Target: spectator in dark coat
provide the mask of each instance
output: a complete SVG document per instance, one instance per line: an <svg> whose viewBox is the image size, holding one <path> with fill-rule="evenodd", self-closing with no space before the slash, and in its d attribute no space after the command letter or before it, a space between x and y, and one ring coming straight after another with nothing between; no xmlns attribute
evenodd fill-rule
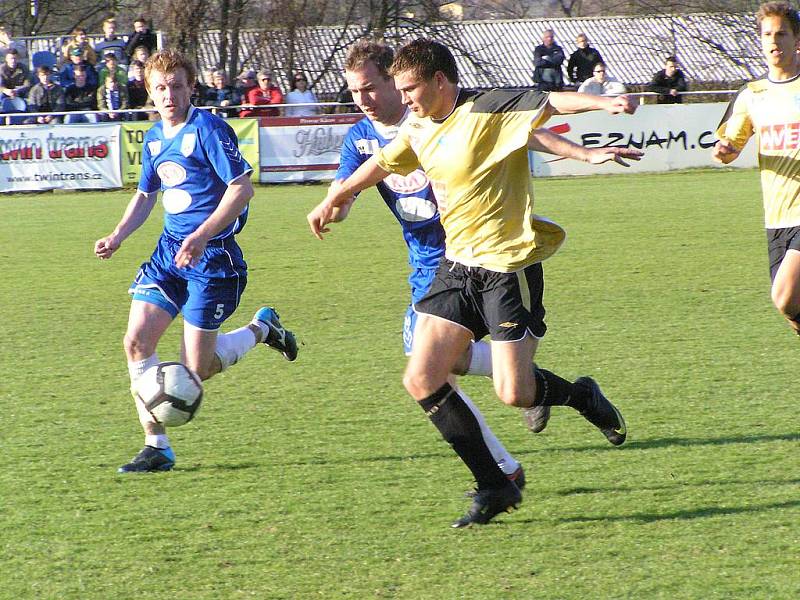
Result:
<svg viewBox="0 0 800 600"><path fill-rule="evenodd" d="M542 44L536 47L534 53L534 66L535 66L533 78L536 88L542 91L559 91L563 89L563 78L562 65L565 59L565 56L562 48L554 42L554 31L549 29L543 32L542 37Z"/></svg>
<svg viewBox="0 0 800 600"><path fill-rule="evenodd" d="M29 90L27 112L57 112L65 110L65 101L64 90L59 85L52 82L51 77L51 69L47 65L36 68L38 83ZM26 122L39 124L60 123L62 119L62 116L43 115L42 116L32 117Z"/></svg>
<svg viewBox="0 0 800 600"><path fill-rule="evenodd" d="M31 84L30 79L30 74L27 67L19 59L19 54L17 50L12 48L5 53L4 62L0 68L0 100L4 97L15 98L13 97L22 98L26 96Z"/></svg>
<svg viewBox="0 0 800 600"><path fill-rule="evenodd" d="M69 62L63 66L60 72L59 81L61 85L65 90L75 82L74 70L79 66L84 67L87 78L87 82L90 87L97 88L97 73L93 66L87 63L83 58L84 54L82 50L76 47L71 50L69 54Z"/></svg>
<svg viewBox="0 0 800 600"><path fill-rule="evenodd" d="M649 91L659 94L657 98L657 103L662 104L682 103L682 99L681 92L685 92L688 88L684 74L677 66L677 59L673 56L669 56L665 62L665 68L655 73L649 87Z"/></svg>
<svg viewBox="0 0 800 600"><path fill-rule="evenodd" d="M567 74L569 79L573 85L578 86L585 81L593 77L593 70L595 65L603 61L599 51L589 45L588 38L585 33L579 33L576 37L577 50L570 55L567 66Z"/></svg>
<svg viewBox="0 0 800 600"><path fill-rule="evenodd" d="M90 85L87 80L87 75L89 71L95 71L90 67L86 67L82 65L77 65L74 69L74 82L65 89L65 102L67 111L85 111L97 109L96 85ZM66 115L64 121L66 124L75 123L95 123L99 120L96 114L86 114L82 115Z"/></svg>
<svg viewBox="0 0 800 600"><path fill-rule="evenodd" d="M104 34L104 39L95 44L94 48L98 56L105 57L107 53L112 52L115 56L119 64L128 64L128 57L126 53L126 42L120 37L116 35L116 20L113 18L108 18L103 21L102 27Z"/></svg>
<svg viewBox="0 0 800 600"><path fill-rule="evenodd" d="M155 34L150 31L149 22L143 17L139 17L134 22L134 31L129 37L126 49L126 53L130 59L136 47L140 45L144 45L151 55L157 48L157 38Z"/></svg>

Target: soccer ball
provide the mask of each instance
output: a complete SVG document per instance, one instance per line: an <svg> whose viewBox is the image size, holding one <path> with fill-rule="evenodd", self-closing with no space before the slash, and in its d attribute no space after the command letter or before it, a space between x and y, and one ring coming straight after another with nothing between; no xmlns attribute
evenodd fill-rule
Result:
<svg viewBox="0 0 800 600"><path fill-rule="evenodd" d="M146 370L136 382L134 393L136 399L140 401L157 422L168 427L175 427L183 425L189 422L199 410L203 394L203 389L200 379L188 367L178 362L162 362Z"/></svg>

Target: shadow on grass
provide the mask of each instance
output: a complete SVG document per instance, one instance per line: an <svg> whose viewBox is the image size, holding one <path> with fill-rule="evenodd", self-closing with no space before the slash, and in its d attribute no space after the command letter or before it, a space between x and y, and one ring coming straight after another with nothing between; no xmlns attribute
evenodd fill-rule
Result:
<svg viewBox="0 0 800 600"><path fill-rule="evenodd" d="M669 520L689 520L720 516L755 513L778 509L788 509L800 507L800 500L790 500L783 502L777 502L746 506L734 507L711 506L701 507L690 510L681 510L662 513L645 513L614 516L610 515L592 516L579 516L556 519L562 523L599 522L627 522L648 523ZM527 522L533 523L540 520L532 519Z"/></svg>
<svg viewBox="0 0 800 600"><path fill-rule="evenodd" d="M516 457L539 453L543 451L554 452L595 452L599 450L610 451L632 451L640 449L652 449L669 448L677 446L684 446L688 447L695 446L721 446L733 444L741 444L760 443L780 441L800 441L800 433L787 433L783 434L757 435L747 435L713 438L709 437L697 438L667 437L641 440L630 439L621 447L612 446L601 442L596 445L584 446L546 446L523 450L515 449L513 453Z"/></svg>

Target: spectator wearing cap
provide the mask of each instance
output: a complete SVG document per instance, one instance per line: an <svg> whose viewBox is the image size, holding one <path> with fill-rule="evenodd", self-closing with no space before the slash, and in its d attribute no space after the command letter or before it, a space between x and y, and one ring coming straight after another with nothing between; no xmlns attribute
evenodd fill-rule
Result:
<svg viewBox="0 0 800 600"><path fill-rule="evenodd" d="M617 80L607 75L607 67L603 60L594 65L592 77L584 81L577 90L580 93L584 93L603 96L614 96L624 94L626 90L625 86Z"/></svg>
<svg viewBox="0 0 800 600"><path fill-rule="evenodd" d="M239 99L234 88L227 83L227 76L225 72L221 70L215 70L212 76L212 87L206 89L204 97L204 105L222 108L239 104ZM216 114L224 118L236 116L237 110L233 110L212 111Z"/></svg>
<svg viewBox="0 0 800 600"><path fill-rule="evenodd" d="M108 73L105 78L100 80L104 82L97 90L96 96L97 108L102 111L115 111L124 110L129 107L127 85L120 85L117 79ZM122 120L123 114L118 112L107 112L100 115L100 119L106 121L117 121Z"/></svg>
<svg viewBox="0 0 800 600"><path fill-rule="evenodd" d="M134 32L130 34L126 48L126 53L130 59L133 57L134 50L141 45L145 46L148 51L148 55L153 53L157 48L157 39L155 34L150 31L150 23L145 17L141 16L134 21Z"/></svg>
<svg viewBox="0 0 800 600"><path fill-rule="evenodd" d="M62 68L59 75L60 83L65 90L74 83L75 79L74 74L76 67L80 66L86 69L87 82L92 88L97 88L97 73L93 67L84 60L84 51L77 47L73 47L68 56L68 62Z"/></svg>
<svg viewBox="0 0 800 600"><path fill-rule="evenodd" d="M665 61L665 65L663 69L655 73L649 87L649 91L659 94L657 98L657 103L664 104L682 103L682 99L681 92L685 92L688 88L684 74L678 67L676 56L669 56Z"/></svg>
<svg viewBox="0 0 800 600"><path fill-rule="evenodd" d="M24 98L30 88L30 74L27 67L19 60L19 54L17 50L12 48L6 52L3 64L0 68L0 99L5 98Z"/></svg>
<svg viewBox="0 0 800 600"><path fill-rule="evenodd" d="M249 69L242 72L237 79L236 86L236 90L240 99L245 99L250 90L257 87L256 78L256 70Z"/></svg>
<svg viewBox="0 0 800 600"><path fill-rule="evenodd" d="M119 64L127 64L128 60L126 52L126 42L120 37L116 35L116 20L112 17L104 20L102 24L104 35L103 40L95 44L94 48L97 54L104 57L110 52L114 54Z"/></svg>
<svg viewBox="0 0 800 600"><path fill-rule="evenodd" d="M127 87L128 75L127 69L119 65L116 55L113 51L109 51L104 56L104 65L98 69L98 82L104 82L109 75L114 77L121 87Z"/></svg>
<svg viewBox="0 0 800 600"><path fill-rule="evenodd" d="M33 113L60 112L65 110L65 97L63 88L52 81L50 66L42 65L35 70L39 82L32 86L28 95L28 111ZM40 124L61 123L61 116L43 115L31 118L26 122Z"/></svg>
<svg viewBox="0 0 800 600"><path fill-rule="evenodd" d="M83 27L78 27L73 30L71 39L62 47L62 58L65 63L69 61L75 50L78 50L83 62L92 66L97 63L97 54L89 42L86 31Z"/></svg>
<svg viewBox="0 0 800 600"><path fill-rule="evenodd" d="M579 33L576 37L575 41L577 49L570 55L567 66L567 76L573 85L578 86L587 80L593 77L593 70L595 65L602 62L602 58L598 50L590 46L588 38L585 33Z"/></svg>
<svg viewBox="0 0 800 600"><path fill-rule="evenodd" d="M89 85L88 78L89 73L94 73L94 68L80 64L74 66L74 82L65 88L65 109L68 111L88 111L97 109L96 85ZM87 122L92 123L96 123L98 119L96 114L73 115L67 114L64 120L66 124Z"/></svg>
<svg viewBox="0 0 800 600"><path fill-rule="evenodd" d="M283 95L280 89L274 83L274 76L270 71L261 69L257 74L258 86L250 90L245 103L253 105L262 106L272 104L283 104ZM262 108L247 109L243 110L241 116L251 117L280 116L280 109L276 107Z"/></svg>
<svg viewBox="0 0 800 600"><path fill-rule="evenodd" d="M316 97L312 91L308 89L308 78L302 73L297 73L292 79L291 90L286 94L285 101L286 104L306 104L318 102ZM319 108L315 106L287 106L284 111L285 116L299 117L300 116L313 116L319 114Z"/></svg>

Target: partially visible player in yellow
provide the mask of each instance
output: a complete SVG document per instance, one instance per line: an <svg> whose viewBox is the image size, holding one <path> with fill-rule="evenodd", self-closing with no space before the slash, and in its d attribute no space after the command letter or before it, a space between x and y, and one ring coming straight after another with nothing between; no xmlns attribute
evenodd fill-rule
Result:
<svg viewBox="0 0 800 600"><path fill-rule="evenodd" d="M758 150L772 286L771 295L774 304L798 335L800 335L800 56L800 15L787 2L767 2L758 9L757 20L762 48L768 68L767 76L746 84L731 102L717 130L718 141L712 152L713 159L726 165L737 158L751 136L755 135Z"/></svg>

